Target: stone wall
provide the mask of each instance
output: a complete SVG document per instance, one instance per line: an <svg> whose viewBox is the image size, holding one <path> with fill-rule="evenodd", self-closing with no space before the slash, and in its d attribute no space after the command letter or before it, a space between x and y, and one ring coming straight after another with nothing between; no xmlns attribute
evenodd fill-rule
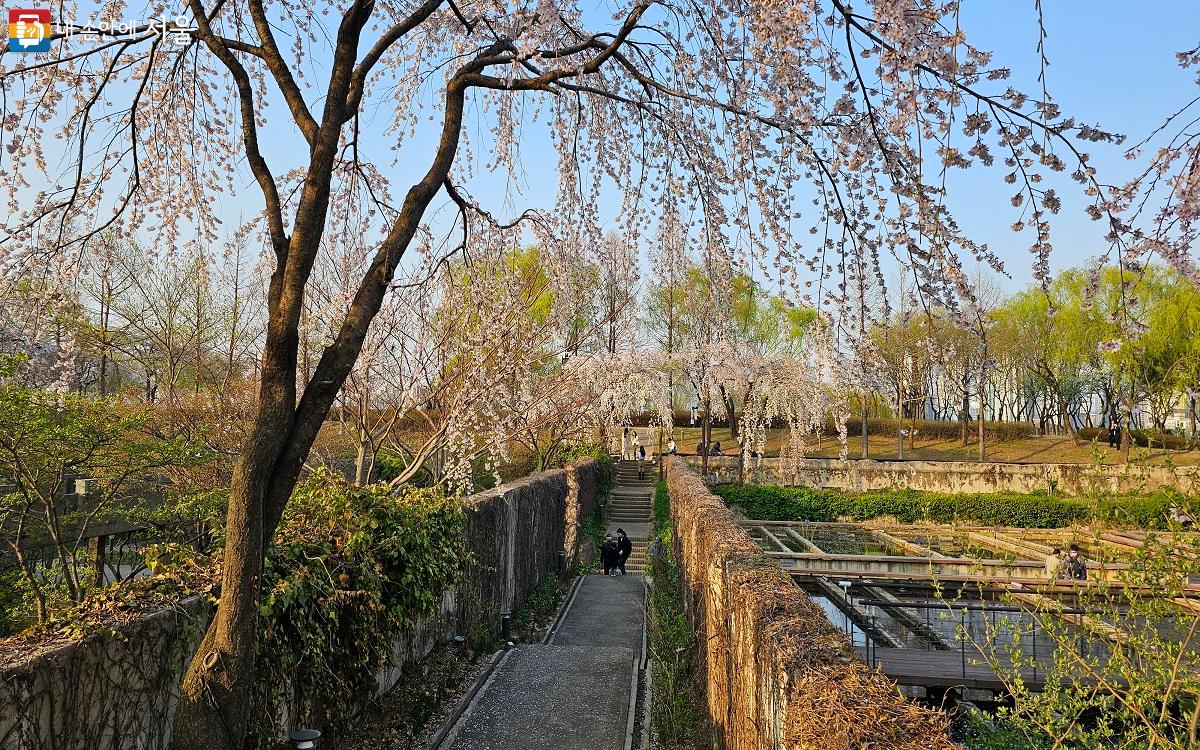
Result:
<svg viewBox="0 0 1200 750"><path fill-rule="evenodd" d="M1051 489L1071 496L1105 492L1119 494L1146 492L1170 486L1187 494L1200 492L1200 467L1180 467L1128 465L1049 464L949 461L880 461L869 459L842 460L818 458L804 459L791 471L781 470L779 459L765 458L760 462L752 459L746 462L744 477L747 482L829 488L856 491L905 488L950 493L960 492L979 493L1010 491L1029 493ZM737 482L739 477L738 457L709 457L710 482ZM700 457L688 456L686 461L694 467L699 467Z"/></svg>
<svg viewBox="0 0 1200 750"><path fill-rule="evenodd" d="M698 639L700 677L705 685L707 708L720 745L729 750L855 750L863 748L892 748L896 750L946 750L957 747L949 738L947 717L906 701L888 679L859 661L842 632L836 630L819 608L758 547L737 523L730 511L679 458L673 458L668 464L674 551L681 575L683 606Z"/></svg>
<svg viewBox="0 0 1200 750"><path fill-rule="evenodd" d="M211 606L196 598L171 609L136 619L115 635L97 635L47 651L27 653L0 648L0 748L7 750L159 750L167 747L179 680L211 615ZM562 552L564 565L573 566L581 552L579 526L597 508L597 464L584 462L568 468L543 473L467 498L464 537L474 559L457 589L444 592L441 615L424 621L393 644L393 663L376 675L382 693L395 685L405 670L457 633L494 635L499 631L501 614L514 611L542 581L557 574Z"/></svg>

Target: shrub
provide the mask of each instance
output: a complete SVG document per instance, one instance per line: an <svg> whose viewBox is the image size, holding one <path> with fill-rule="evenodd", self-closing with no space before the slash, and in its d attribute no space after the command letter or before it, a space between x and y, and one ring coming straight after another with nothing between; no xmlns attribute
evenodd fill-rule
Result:
<svg viewBox="0 0 1200 750"><path fill-rule="evenodd" d="M1100 496L1092 498L1058 498L1045 495L1007 492L989 494L920 492L908 489L848 493L834 490L770 485L729 484L713 486L712 491L727 503L740 505L750 517L757 519L829 522L845 519L857 521L890 516L902 523L928 522L943 523L967 522L976 524L1039 528L1056 528L1094 520L1129 524L1147 528L1162 528L1172 504L1186 505L1178 493L1164 491L1146 496Z"/></svg>
<svg viewBox="0 0 1200 750"><path fill-rule="evenodd" d="M334 473L320 469L296 488L264 568L255 706L260 735L279 737L287 732L276 724L283 715L278 705L293 696L300 714L291 718L299 725L309 723L337 731L375 690L375 672L389 660L394 639L421 619L437 613L443 591L457 580L466 558L461 536L465 517L458 501L432 489L407 488L396 494L383 485L356 487Z"/></svg>
<svg viewBox="0 0 1200 750"><path fill-rule="evenodd" d="M613 458L600 443L579 443L565 446L557 452L549 468L561 468L580 461L587 460L595 461L597 465L597 492L601 497L606 495L612 490L615 463Z"/></svg>

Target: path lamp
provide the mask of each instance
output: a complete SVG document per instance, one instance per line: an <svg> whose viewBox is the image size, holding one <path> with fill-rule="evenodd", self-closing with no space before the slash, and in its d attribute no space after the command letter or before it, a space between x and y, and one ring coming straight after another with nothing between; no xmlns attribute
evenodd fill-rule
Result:
<svg viewBox="0 0 1200 750"><path fill-rule="evenodd" d="M289 738L294 744L296 750L309 750L316 747L316 741L321 735L320 731L309 729L302 729L294 731L289 734Z"/></svg>
<svg viewBox="0 0 1200 750"><path fill-rule="evenodd" d="M511 640L511 635L512 615L508 612L503 612L501 616L501 631L502 639L507 642Z"/></svg>

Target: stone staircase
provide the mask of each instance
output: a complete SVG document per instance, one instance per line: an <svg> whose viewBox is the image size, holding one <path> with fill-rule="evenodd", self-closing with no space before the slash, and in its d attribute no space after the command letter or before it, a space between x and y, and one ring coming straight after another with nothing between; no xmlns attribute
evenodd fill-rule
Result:
<svg viewBox="0 0 1200 750"><path fill-rule="evenodd" d="M644 575L646 567L646 552L652 532L653 496L658 474L658 465L647 460L645 464L645 480L638 478L636 461L618 460L615 465L614 485L608 503L608 531L615 534L617 528L623 528L632 542L633 551L625 566L630 575Z"/></svg>

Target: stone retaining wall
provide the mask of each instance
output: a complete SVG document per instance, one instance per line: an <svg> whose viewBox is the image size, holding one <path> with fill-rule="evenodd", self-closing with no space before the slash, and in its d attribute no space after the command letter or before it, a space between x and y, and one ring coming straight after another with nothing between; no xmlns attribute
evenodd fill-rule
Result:
<svg viewBox="0 0 1200 750"><path fill-rule="evenodd" d="M25 658L19 653L0 665L0 749L15 750L166 750L179 680L211 615L211 607L197 598L167 610L138 619L115 635L98 635ZM501 613L514 611L543 580L557 574L561 552L566 566L574 566L581 551L579 526L597 508L597 465L591 461L529 477L467 498L464 537L475 558L459 587L444 594L441 615L421 623L394 644L392 664L377 675L381 692L393 688L406 669L458 632L469 635L494 635L499 632Z"/></svg>
<svg viewBox="0 0 1200 750"><path fill-rule="evenodd" d="M794 470L781 470L779 459L765 458L760 462L753 459L746 462L744 477L747 482L829 488L856 491L905 488L948 493L1034 492L1050 490L1071 495L1082 495L1104 492L1118 494L1150 492L1169 486L1188 494L1200 492L1200 467L1180 467L1129 465L1048 464L951 461L880 461L869 459L842 460L819 458L803 459ZM710 482L737 482L739 477L738 457L709 457ZM696 469L700 464L700 457L688 456L685 460Z"/></svg>
<svg viewBox="0 0 1200 750"><path fill-rule="evenodd" d="M706 687L707 708L719 743L729 750L859 750L863 748L891 748L897 750L949 750L958 746L949 739L947 717L906 701L887 677L866 667L855 655L846 638L761 550L737 523L728 507L709 492L699 476L676 457L668 463L674 553L680 569L684 609L698 637L700 676Z"/></svg>

